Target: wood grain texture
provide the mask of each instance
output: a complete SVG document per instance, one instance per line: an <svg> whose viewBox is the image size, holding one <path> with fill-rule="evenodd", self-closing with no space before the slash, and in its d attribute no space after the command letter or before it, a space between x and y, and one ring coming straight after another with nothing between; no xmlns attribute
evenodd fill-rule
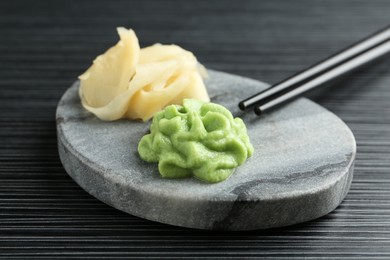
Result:
<svg viewBox="0 0 390 260"><path fill-rule="evenodd" d="M248 232L210 232L173 227L140 219L118 211L98 201L79 188L66 174L58 158L54 117L57 103L62 94L81 72L88 67L92 59L118 40L114 27L120 25L135 28L143 47L156 42L175 43L193 51L207 67L274 83L349 44L386 25L390 11L390 2L385 0L277 1L92 1L16 1L0 1L0 258L5 259L204 259L242 259L246 258L291 259L390 259L390 61L389 57L354 73L323 90L310 94L312 98L341 117L354 132L358 146L355 174L350 193L340 207L330 214L318 220L287 228Z"/></svg>

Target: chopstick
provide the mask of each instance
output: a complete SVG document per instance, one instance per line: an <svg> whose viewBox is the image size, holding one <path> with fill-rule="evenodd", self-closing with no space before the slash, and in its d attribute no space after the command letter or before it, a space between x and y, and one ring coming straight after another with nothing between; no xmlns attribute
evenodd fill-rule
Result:
<svg viewBox="0 0 390 260"><path fill-rule="evenodd" d="M255 114L260 115L265 111L280 105L292 99L309 90L319 86L338 77L390 52L390 26L385 28L331 56L328 58L274 85L242 101L238 105L241 110L245 110L254 106Z"/></svg>

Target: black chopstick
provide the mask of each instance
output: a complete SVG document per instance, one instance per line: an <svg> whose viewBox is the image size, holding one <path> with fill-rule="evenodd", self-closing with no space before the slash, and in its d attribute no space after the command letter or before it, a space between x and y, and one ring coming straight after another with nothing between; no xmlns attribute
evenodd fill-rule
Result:
<svg viewBox="0 0 390 260"><path fill-rule="evenodd" d="M373 60L382 56L390 51L390 27L386 27L378 32L345 49L330 57L274 85L269 88L254 95L244 100L239 103L239 109L244 110L255 106L255 112L259 115L266 110L270 109L296 97L304 92L323 84L359 67Z"/></svg>

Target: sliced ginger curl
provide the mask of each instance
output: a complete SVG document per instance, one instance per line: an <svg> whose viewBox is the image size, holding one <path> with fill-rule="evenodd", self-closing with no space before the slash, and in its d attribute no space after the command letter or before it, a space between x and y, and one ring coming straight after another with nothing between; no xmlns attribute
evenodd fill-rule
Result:
<svg viewBox="0 0 390 260"><path fill-rule="evenodd" d="M111 121L123 118L149 120L154 114L171 104L182 104L183 99L188 98L198 99L206 102L210 101L201 75L205 75L205 70L198 62L196 58L191 52L187 51L176 45L165 45L157 44L141 49L136 35L132 29L116 28L120 37L119 42L94 60L92 66L80 76L80 88L79 92L83 107L102 120Z"/></svg>

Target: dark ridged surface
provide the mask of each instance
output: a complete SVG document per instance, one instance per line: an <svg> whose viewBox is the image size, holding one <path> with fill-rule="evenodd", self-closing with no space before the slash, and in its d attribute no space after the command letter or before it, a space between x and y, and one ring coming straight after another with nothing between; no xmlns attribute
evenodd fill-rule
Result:
<svg viewBox="0 0 390 260"><path fill-rule="evenodd" d="M390 57L344 78L326 92L313 93L311 97L341 117L354 132L358 146L355 174L350 193L338 209L321 219L292 227L263 231L226 233L200 231L174 227L143 220L118 211L94 199L75 184L64 171L58 158L54 117L58 100L71 83L88 66L94 57L116 42L117 38L114 28L118 25L133 27L139 36L143 46L159 41L166 43L174 42L193 51L207 67L258 79L272 83L295 72L386 25L390 11L390 1L218 1L150 1L17 1L1 1L0 9L0 258L5 259L54 259L59 258L110 259L181 259L242 258L331 259L390 259Z"/></svg>

